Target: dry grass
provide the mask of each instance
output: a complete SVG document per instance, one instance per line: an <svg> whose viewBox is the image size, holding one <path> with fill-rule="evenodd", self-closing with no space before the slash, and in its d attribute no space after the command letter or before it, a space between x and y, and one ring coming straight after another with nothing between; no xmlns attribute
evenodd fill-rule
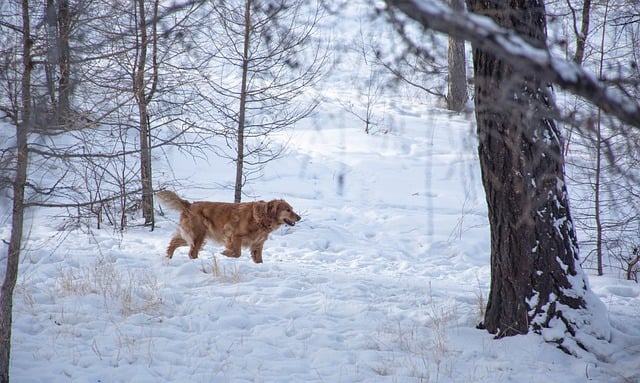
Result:
<svg viewBox="0 0 640 383"><path fill-rule="evenodd" d="M457 316L455 307L434 299L429 287L428 298L424 314L424 321L418 321L408 322L404 320L385 324L378 329L375 344L370 345L370 349L378 351L383 355L381 362L371 368L374 373L381 376L389 376L393 378L404 375L414 378L416 382L437 382L453 375L453 366L448 358L452 351L448 342L448 331L454 326ZM404 353L398 354L393 350L400 350Z"/></svg>
<svg viewBox="0 0 640 383"><path fill-rule="evenodd" d="M242 275L235 264L232 268L228 268L224 265L220 265L216 256L214 255L210 268L203 262L201 266L201 270L206 274L211 273L213 277L223 282L228 283L238 283L242 282Z"/></svg>
<svg viewBox="0 0 640 383"><path fill-rule="evenodd" d="M155 316L163 302L156 277L145 270L129 270L123 272L115 268L112 263L100 256L93 266L76 269L60 269L55 282L54 295L59 297L72 295L83 296L94 294L102 296L106 310L118 309L124 317L139 313L147 313Z"/></svg>

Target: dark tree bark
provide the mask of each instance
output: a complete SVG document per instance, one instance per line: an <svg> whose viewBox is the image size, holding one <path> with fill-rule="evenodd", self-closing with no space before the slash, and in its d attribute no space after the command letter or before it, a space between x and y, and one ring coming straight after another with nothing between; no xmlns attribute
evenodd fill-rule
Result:
<svg viewBox="0 0 640 383"><path fill-rule="evenodd" d="M461 112L468 98L466 71L465 42L464 40L449 35L448 42L448 91L446 99L448 109L454 111ZM465 7L464 0L451 0L451 6L454 11L464 11Z"/></svg>
<svg viewBox="0 0 640 383"><path fill-rule="evenodd" d="M57 115L64 121L68 121L71 107L70 103L71 93L71 63L70 46L71 22L71 15L69 9L69 0L58 0L57 20L58 30L58 47L59 51L58 62L59 75L58 84L58 100Z"/></svg>
<svg viewBox="0 0 640 383"><path fill-rule="evenodd" d="M583 4L582 13L582 17L581 28L579 32L576 29L576 51L574 56L574 60L578 65L582 65L584 57L586 45L589 29L590 20L590 16L591 0L584 0Z"/></svg>
<svg viewBox="0 0 640 383"><path fill-rule="evenodd" d="M242 68L241 66L242 75L239 103L237 139L236 176L235 181L234 202L239 203L242 197L242 188L244 184L244 173L243 169L245 160L244 156L245 136L246 110L248 88L247 90L247 82L249 62L249 50L251 35L251 0L245 0L244 28L242 60Z"/></svg>
<svg viewBox="0 0 640 383"><path fill-rule="evenodd" d="M47 57L44 63L44 69L46 77L47 91L50 101L53 107L56 108L57 106L55 79L57 75L55 71L55 66L58 60L58 48L57 9L54 0L46 0L45 9L45 15L47 35Z"/></svg>
<svg viewBox="0 0 640 383"><path fill-rule="evenodd" d="M136 49L137 61L133 73L133 91L138 109L140 150L140 171L142 195L141 205L145 226L151 226L152 230L154 226L153 194L151 153L151 144L150 139L151 135L150 118L148 107L154 95L157 84L158 73L157 54L157 22L158 0L154 1L153 6L152 24L148 25L144 0L137 0L137 18L136 23L139 42ZM152 57L152 69L147 69L147 62L149 53ZM149 70L151 78L149 85L147 82L146 76ZM153 36L149 37L148 30L151 26Z"/></svg>
<svg viewBox="0 0 640 383"><path fill-rule="evenodd" d="M485 315L484 325L488 331L499 337L526 333L530 331L543 332L545 328L564 326L562 333L574 336L586 322L590 325L590 316L577 320L575 312L589 310L587 295L591 294L578 261L578 247L570 212L567 192L564 180L564 163L561 135L553 120L552 87L532 73L524 75L485 49L474 47L475 102L480 162L488 206L491 235L491 288ZM513 30L536 48L546 49L546 26L544 5L539 0L468 0L469 10L490 17L499 25ZM572 349L562 336L553 340L566 350Z"/></svg>
<svg viewBox="0 0 640 383"><path fill-rule="evenodd" d="M70 78L70 45L69 41L71 32L71 16L69 8L68 0L46 0L46 4L45 15L47 27L47 58L44 65L47 81L47 92L49 96L52 107L53 116L48 121L55 126L62 127L69 122L71 89Z"/></svg>
<svg viewBox="0 0 640 383"><path fill-rule="evenodd" d="M22 37L23 54L22 61L21 100L21 120L16 126L16 149L15 176L13 184L12 227L8 249L5 277L1 289L0 294L0 383L9 383L9 378L12 320L13 294L17 279L20 254L22 243L24 211L25 207L24 195L27 176L28 153L27 148L27 133L32 124L31 107L31 73L33 65L31 55L32 42L30 31L30 20L28 0L22 0L22 20L23 24Z"/></svg>

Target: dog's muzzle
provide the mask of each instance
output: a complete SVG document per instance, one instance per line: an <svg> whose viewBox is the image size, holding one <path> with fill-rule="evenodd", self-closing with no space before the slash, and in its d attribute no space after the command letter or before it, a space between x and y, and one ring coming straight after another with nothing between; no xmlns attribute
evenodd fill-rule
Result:
<svg viewBox="0 0 640 383"><path fill-rule="evenodd" d="M299 215L296 215L295 221L290 220L286 218L285 217L284 221L288 226L295 226L295 224L298 220L299 222L301 218Z"/></svg>

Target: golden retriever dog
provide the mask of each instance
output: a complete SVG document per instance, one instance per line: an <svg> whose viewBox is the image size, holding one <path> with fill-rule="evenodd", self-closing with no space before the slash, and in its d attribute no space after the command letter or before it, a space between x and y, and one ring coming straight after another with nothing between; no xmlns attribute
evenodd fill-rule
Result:
<svg viewBox="0 0 640 383"><path fill-rule="evenodd" d="M271 232L277 229L282 225L294 226L301 218L286 201L278 199L267 202L263 201L239 203L207 202L207 201L190 202L180 198L177 194L171 191L164 190L157 193L158 199L164 203L167 207L181 212L180 220L177 233L172 238L167 249L167 257L171 259L177 247L190 246L189 257L195 260L207 237L227 247L222 254L229 257L237 258L241 256L241 247L250 248L252 260L256 263L262 263L262 255L263 245Z"/></svg>

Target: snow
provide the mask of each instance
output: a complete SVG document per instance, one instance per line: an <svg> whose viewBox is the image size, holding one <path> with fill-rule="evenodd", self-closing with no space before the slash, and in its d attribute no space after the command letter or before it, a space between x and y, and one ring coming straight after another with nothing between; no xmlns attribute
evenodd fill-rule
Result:
<svg viewBox="0 0 640 383"><path fill-rule="evenodd" d="M170 261L163 256L177 217L171 214L159 218L157 230L131 228L121 235L106 229L58 231L59 222L36 214L30 219L28 244L24 251L16 293L11 374L15 382L109 381L272 382L359 382L386 381L499 382L553 380L568 382L635 380L640 374L631 360L638 351L640 287L634 283L613 278L592 278L592 288L606 304L614 328L611 344L598 345L602 361L589 354L571 357L543 340L557 339L561 326L553 326L542 333L496 340L487 332L475 329L489 288L489 236L472 131L467 119L433 108L421 112L418 107L394 117L402 128L385 135L366 136L356 122L325 104L313 120L327 127L317 130L315 122L304 125L279 138L289 142L288 155L267 167L263 176L250 190L259 198L286 198L304 218L297 226L275 231L265 245L265 264L254 265L246 253L239 260L222 257L218 245L207 244L198 260L189 260L183 248ZM205 191L194 189L179 191L184 198L229 199L231 191L221 188ZM219 170L223 164L211 162L209 170L202 165L195 173ZM190 164L173 152L176 164ZM2 228L3 239L9 233L6 223Z"/></svg>
<svg viewBox="0 0 640 383"><path fill-rule="evenodd" d="M564 330L561 322L537 334L497 339L474 326L480 321L490 286L490 239L471 116L455 115L419 101L402 100L401 108L389 108L389 133L365 136L362 123L340 105L345 94L330 88L316 115L273 139L288 147L285 156L267 165L261 177L247 187L248 199L286 198L304 219L293 228L280 228L265 244L263 265L254 264L246 252L238 260L220 256L221 246L208 242L197 260L190 260L184 247L169 261L164 252L175 228L176 214L159 215L155 231L132 226L123 233L88 226L62 231L63 220L44 210L30 212L14 303L11 373L13 382L527 382L560 381L568 383L640 381L640 286L613 276L590 276L590 286L599 300L588 305L609 311L611 342L589 344L595 352L569 356L552 344ZM177 191L185 199L231 201L233 193L223 185L233 179L233 165L212 155L196 164L176 149L153 164L157 174L178 174L190 183ZM9 238L10 221L7 213L0 215L0 239ZM6 243L0 242L1 269L6 261Z"/></svg>

